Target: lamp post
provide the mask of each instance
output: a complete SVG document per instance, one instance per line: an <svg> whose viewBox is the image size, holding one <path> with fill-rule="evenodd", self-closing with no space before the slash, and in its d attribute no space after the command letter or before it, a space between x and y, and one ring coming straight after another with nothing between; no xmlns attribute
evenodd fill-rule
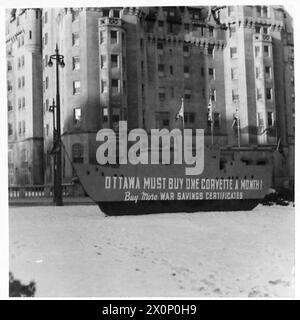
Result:
<svg viewBox="0 0 300 320"><path fill-rule="evenodd" d="M54 183L54 194L56 206L63 206L62 191L62 174L61 151L61 135L60 112L60 104L59 81L59 66L64 67L65 65L64 60L64 56L59 54L58 45L56 44L55 54L51 55L48 62L48 66L50 67L54 66L52 60L56 60L56 130L53 131L54 135L54 139L55 163L54 165L56 169L54 173L55 174ZM53 109L53 120L55 123L54 107Z"/></svg>
<svg viewBox="0 0 300 320"><path fill-rule="evenodd" d="M55 113L56 104L55 106L55 100L53 99L52 105L49 106L49 112L52 112L53 114L53 147L51 152L53 155L53 180L54 184L53 195L53 202L56 203L57 196L56 195L56 157L56 153L52 151L56 150L55 149L56 139L57 134L56 136Z"/></svg>

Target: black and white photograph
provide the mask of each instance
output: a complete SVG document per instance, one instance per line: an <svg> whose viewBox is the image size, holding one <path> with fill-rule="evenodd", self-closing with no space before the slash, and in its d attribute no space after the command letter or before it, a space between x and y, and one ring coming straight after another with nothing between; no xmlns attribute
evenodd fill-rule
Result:
<svg viewBox="0 0 300 320"><path fill-rule="evenodd" d="M109 2L87 6L83 0L80 6L55 5L47 1L28 8L25 1L15 8L7 2L5 10L5 24L2 48L6 71L1 77L5 92L3 114L7 126L2 153L6 163L3 186L8 194L8 258L7 283L9 297L56 298L160 297L165 298L295 298L295 112L294 21L297 16L290 5L271 5L265 1L256 5L222 4L171 2L158 6L149 2L149 6L109 6Z"/></svg>

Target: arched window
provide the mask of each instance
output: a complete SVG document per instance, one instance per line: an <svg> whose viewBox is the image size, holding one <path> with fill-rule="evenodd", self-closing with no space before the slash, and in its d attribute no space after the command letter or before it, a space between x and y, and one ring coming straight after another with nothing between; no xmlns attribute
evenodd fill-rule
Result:
<svg viewBox="0 0 300 320"><path fill-rule="evenodd" d="M75 163L83 163L83 145L79 143L76 143L72 145L72 161Z"/></svg>

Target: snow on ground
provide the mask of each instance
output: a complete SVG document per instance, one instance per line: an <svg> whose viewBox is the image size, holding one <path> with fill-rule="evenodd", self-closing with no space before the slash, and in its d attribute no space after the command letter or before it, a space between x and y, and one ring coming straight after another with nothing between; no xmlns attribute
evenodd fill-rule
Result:
<svg viewBox="0 0 300 320"><path fill-rule="evenodd" d="M104 297L108 296L129 297L165 296L174 297L220 297L224 296L233 297L293 296L294 292L294 207L260 206L252 211L244 212L209 212L110 217L105 217L96 206L76 206L54 207L27 207L9 208L10 236L10 271L26 285L31 279L36 282L37 289L36 296L69 297Z"/></svg>

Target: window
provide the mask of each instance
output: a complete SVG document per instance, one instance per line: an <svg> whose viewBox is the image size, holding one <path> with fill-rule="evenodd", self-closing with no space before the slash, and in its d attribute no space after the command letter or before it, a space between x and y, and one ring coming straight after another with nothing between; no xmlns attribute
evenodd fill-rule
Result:
<svg viewBox="0 0 300 320"><path fill-rule="evenodd" d="M233 80L237 80L238 78L238 68L231 68L231 79Z"/></svg>
<svg viewBox="0 0 300 320"><path fill-rule="evenodd" d="M28 160L27 151L28 150L24 148L24 149L21 150L21 161L23 162L27 162Z"/></svg>
<svg viewBox="0 0 300 320"><path fill-rule="evenodd" d="M168 119L164 119L163 118L162 123L163 128L168 128L169 126L169 120Z"/></svg>
<svg viewBox="0 0 300 320"><path fill-rule="evenodd" d="M25 76L22 76L22 87L26 86L25 85Z"/></svg>
<svg viewBox="0 0 300 320"><path fill-rule="evenodd" d="M120 108L113 108L112 111L112 122L114 123L118 123L120 119Z"/></svg>
<svg viewBox="0 0 300 320"><path fill-rule="evenodd" d="M19 120L18 125L18 132L20 136L22 132L22 130L21 123Z"/></svg>
<svg viewBox="0 0 300 320"><path fill-rule="evenodd" d="M255 75L256 79L260 78L260 67L256 67L255 70Z"/></svg>
<svg viewBox="0 0 300 320"><path fill-rule="evenodd" d="M101 55L100 60L101 68L107 68L107 60L105 55Z"/></svg>
<svg viewBox="0 0 300 320"><path fill-rule="evenodd" d="M263 96L262 93L262 89L260 88L258 88L256 89L257 93L257 100L261 100Z"/></svg>
<svg viewBox="0 0 300 320"><path fill-rule="evenodd" d="M169 125L170 123L169 118L170 120L170 116L169 112L157 112L155 115L155 127L159 129L161 129L165 128L169 129Z"/></svg>
<svg viewBox="0 0 300 320"><path fill-rule="evenodd" d="M72 33L72 45L75 46L79 46L80 41L79 34L80 33Z"/></svg>
<svg viewBox="0 0 300 320"><path fill-rule="evenodd" d="M45 55L45 67L47 67L48 63L48 55Z"/></svg>
<svg viewBox="0 0 300 320"><path fill-rule="evenodd" d="M22 108L25 108L25 97L23 97L22 100Z"/></svg>
<svg viewBox="0 0 300 320"><path fill-rule="evenodd" d="M21 78L18 78L18 88L21 88Z"/></svg>
<svg viewBox="0 0 300 320"><path fill-rule="evenodd" d="M260 26L256 26L255 28L255 32L259 34L260 34L261 27Z"/></svg>
<svg viewBox="0 0 300 320"><path fill-rule="evenodd" d="M108 120L108 108L105 106L102 107L102 112L103 122L107 122Z"/></svg>
<svg viewBox="0 0 300 320"><path fill-rule="evenodd" d="M163 49L163 43L161 42L157 42L157 49L158 51L162 51Z"/></svg>
<svg viewBox="0 0 300 320"><path fill-rule="evenodd" d="M214 27L210 26L209 26L208 30L209 34L209 37L214 37Z"/></svg>
<svg viewBox="0 0 300 320"><path fill-rule="evenodd" d="M159 99L160 101L164 101L165 99L165 88L161 87L159 89Z"/></svg>
<svg viewBox="0 0 300 320"><path fill-rule="evenodd" d="M45 80L45 89L48 89L49 84L49 80L48 75Z"/></svg>
<svg viewBox="0 0 300 320"><path fill-rule="evenodd" d="M257 116L258 126L259 128L260 126L260 131L262 131L264 126L264 121L263 114L262 112L258 112Z"/></svg>
<svg viewBox="0 0 300 320"><path fill-rule="evenodd" d="M46 136L50 135L49 134L49 124L46 124Z"/></svg>
<svg viewBox="0 0 300 320"><path fill-rule="evenodd" d="M141 64L141 72L144 72L144 61L142 59Z"/></svg>
<svg viewBox="0 0 300 320"><path fill-rule="evenodd" d="M266 88L266 98L267 100L271 100L272 98L272 88Z"/></svg>
<svg viewBox="0 0 300 320"><path fill-rule="evenodd" d="M114 30L111 30L110 32L111 44L116 44L118 41L118 32Z"/></svg>
<svg viewBox="0 0 300 320"><path fill-rule="evenodd" d="M173 23L168 23L167 26L168 27L167 32L169 33L173 33Z"/></svg>
<svg viewBox="0 0 300 320"><path fill-rule="evenodd" d="M172 87L170 88L171 92L171 97L174 98L174 87Z"/></svg>
<svg viewBox="0 0 300 320"><path fill-rule="evenodd" d="M262 9L262 16L264 17L268 17L268 9L265 5Z"/></svg>
<svg viewBox="0 0 300 320"><path fill-rule="evenodd" d="M232 101L238 101L239 99L238 89L236 88L232 90Z"/></svg>
<svg viewBox="0 0 300 320"><path fill-rule="evenodd" d="M140 40L140 48L143 49L144 47L144 42L142 38Z"/></svg>
<svg viewBox="0 0 300 320"><path fill-rule="evenodd" d="M10 135L8 136L13 135L13 128L11 123L8 123L8 135Z"/></svg>
<svg viewBox="0 0 300 320"><path fill-rule="evenodd" d="M190 54L189 46L185 45L183 47L183 53L185 57L189 56Z"/></svg>
<svg viewBox="0 0 300 320"><path fill-rule="evenodd" d="M73 109L73 114L74 124L76 125L80 124L81 120L81 108L79 107Z"/></svg>
<svg viewBox="0 0 300 320"><path fill-rule="evenodd" d="M22 68L25 64L25 58L23 55L21 58L21 62Z"/></svg>
<svg viewBox="0 0 300 320"><path fill-rule="evenodd" d="M141 86L142 93L142 97L146 96L145 95L145 86L143 83Z"/></svg>
<svg viewBox="0 0 300 320"><path fill-rule="evenodd" d="M204 29L203 25L200 26L201 36L204 36Z"/></svg>
<svg viewBox="0 0 300 320"><path fill-rule="evenodd" d="M25 122L23 119L22 124L22 131L24 135L25 133L25 128L26 130L25 126Z"/></svg>
<svg viewBox="0 0 300 320"><path fill-rule="evenodd" d="M80 81L76 80L78 81L73 81L73 94L76 95L80 94Z"/></svg>
<svg viewBox="0 0 300 320"><path fill-rule="evenodd" d="M214 51L213 46L208 46L207 52L208 56L213 57L213 55Z"/></svg>
<svg viewBox="0 0 300 320"><path fill-rule="evenodd" d="M195 121L195 113L191 112L186 112L184 115L184 122L187 123L194 123Z"/></svg>
<svg viewBox="0 0 300 320"><path fill-rule="evenodd" d="M83 163L84 158L83 157L83 148L82 144L78 143L76 143L72 145L72 159L74 163Z"/></svg>
<svg viewBox="0 0 300 320"><path fill-rule="evenodd" d="M123 80L123 93L126 94L126 82L127 81Z"/></svg>
<svg viewBox="0 0 300 320"><path fill-rule="evenodd" d="M117 79L112 79L111 82L112 94L114 94L119 93L119 80Z"/></svg>
<svg viewBox="0 0 300 320"><path fill-rule="evenodd" d="M104 43L105 41L105 32L104 31L100 31L100 44Z"/></svg>
<svg viewBox="0 0 300 320"><path fill-rule="evenodd" d="M268 27L263 27L263 32L264 34L268 34L269 32L269 31Z"/></svg>
<svg viewBox="0 0 300 320"><path fill-rule="evenodd" d="M229 29L229 37L233 37L236 31L236 27L230 26Z"/></svg>
<svg viewBox="0 0 300 320"><path fill-rule="evenodd" d="M118 55L112 54L111 57L111 68L118 68Z"/></svg>
<svg viewBox="0 0 300 320"><path fill-rule="evenodd" d="M269 66L265 66L265 76L267 79L271 79L271 67Z"/></svg>
<svg viewBox="0 0 300 320"><path fill-rule="evenodd" d="M49 101L50 100L46 99L45 106L45 110L46 112L49 111Z"/></svg>
<svg viewBox="0 0 300 320"><path fill-rule="evenodd" d="M7 63L7 69L8 71L12 70L12 65L10 61Z"/></svg>
<svg viewBox="0 0 300 320"><path fill-rule="evenodd" d="M21 109L22 103L22 102L21 98L18 98L18 109Z"/></svg>
<svg viewBox="0 0 300 320"><path fill-rule="evenodd" d="M231 49L230 47L230 57L233 58L237 58L237 48L236 47L232 47Z"/></svg>
<svg viewBox="0 0 300 320"><path fill-rule="evenodd" d="M215 102L216 100L216 89L212 89L210 92L210 94L211 100Z"/></svg>
<svg viewBox="0 0 300 320"><path fill-rule="evenodd" d="M159 20L158 23L158 27L163 28L164 26L164 21Z"/></svg>
<svg viewBox="0 0 300 320"><path fill-rule="evenodd" d="M267 115L267 119L268 127L272 127L274 124L274 113L272 112L268 112Z"/></svg>
<svg viewBox="0 0 300 320"><path fill-rule="evenodd" d="M8 92L12 91L12 86L11 81L7 81L7 86Z"/></svg>
<svg viewBox="0 0 300 320"><path fill-rule="evenodd" d="M101 93L107 93L107 81L105 80L101 80Z"/></svg>
<svg viewBox="0 0 300 320"><path fill-rule="evenodd" d="M216 112L214 112L213 115L213 123L215 128L220 128L220 113Z"/></svg>
<svg viewBox="0 0 300 320"><path fill-rule="evenodd" d="M215 78L215 69L213 68L208 68L209 81L210 80L214 80Z"/></svg>
<svg viewBox="0 0 300 320"><path fill-rule="evenodd" d="M21 65L21 60L22 59L18 58L18 69L20 69Z"/></svg>
<svg viewBox="0 0 300 320"><path fill-rule="evenodd" d="M44 37L45 45L49 44L48 43L48 33L45 33L45 39Z"/></svg>
<svg viewBox="0 0 300 320"><path fill-rule="evenodd" d="M74 10L73 8L72 13L72 22L76 21L77 19L78 21L79 15L79 10Z"/></svg>
<svg viewBox="0 0 300 320"><path fill-rule="evenodd" d="M158 67L158 74L159 76L163 76L164 74L164 65L163 64L159 64Z"/></svg>
<svg viewBox="0 0 300 320"><path fill-rule="evenodd" d="M45 25L48 21L48 12L45 12Z"/></svg>
<svg viewBox="0 0 300 320"><path fill-rule="evenodd" d="M189 78L190 76L190 71L189 66L185 65L187 66L184 66L184 76L185 78Z"/></svg>
<svg viewBox="0 0 300 320"><path fill-rule="evenodd" d="M185 89L184 92L184 99L188 101L191 100L191 90L189 89Z"/></svg>
<svg viewBox="0 0 300 320"><path fill-rule="evenodd" d="M262 13L261 12L261 6L257 6L256 10L257 16L257 17L261 17Z"/></svg>
<svg viewBox="0 0 300 320"><path fill-rule="evenodd" d="M113 10L113 17L116 18L120 18L120 11L118 10Z"/></svg>
<svg viewBox="0 0 300 320"><path fill-rule="evenodd" d="M204 77L204 68L202 66L201 71L201 76Z"/></svg>
<svg viewBox="0 0 300 320"><path fill-rule="evenodd" d="M73 59L73 70L79 70L80 68L80 57L76 56L74 56Z"/></svg>
<svg viewBox="0 0 300 320"><path fill-rule="evenodd" d="M265 45L264 48L264 56L270 56L270 47L267 45Z"/></svg>
<svg viewBox="0 0 300 320"><path fill-rule="evenodd" d="M12 103L9 99L8 101L8 111L12 111L13 109Z"/></svg>
<svg viewBox="0 0 300 320"><path fill-rule="evenodd" d="M173 75L173 66L171 64L169 68L170 68L170 75Z"/></svg>
<svg viewBox="0 0 300 320"><path fill-rule="evenodd" d="M102 9L102 17L109 17L109 14L110 10L108 9Z"/></svg>
<svg viewBox="0 0 300 320"><path fill-rule="evenodd" d="M260 54L260 47L259 46L255 46L255 57L258 57Z"/></svg>

